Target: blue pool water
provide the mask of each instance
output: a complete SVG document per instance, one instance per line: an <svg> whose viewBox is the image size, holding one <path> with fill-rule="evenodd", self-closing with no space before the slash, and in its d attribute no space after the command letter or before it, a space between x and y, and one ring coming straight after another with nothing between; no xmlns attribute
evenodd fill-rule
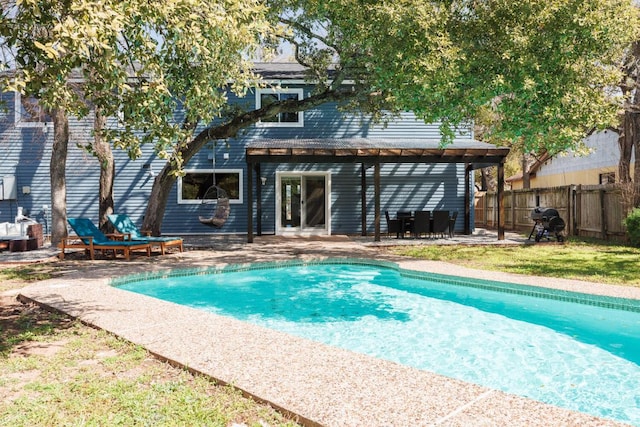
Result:
<svg viewBox="0 0 640 427"><path fill-rule="evenodd" d="M122 281L121 288L224 315L332 345L575 410L640 426L640 306L637 302L552 291L542 294L535 288L474 280L464 283L465 279L408 272L382 266L334 263L322 263L206 274L172 275L156 279Z"/></svg>

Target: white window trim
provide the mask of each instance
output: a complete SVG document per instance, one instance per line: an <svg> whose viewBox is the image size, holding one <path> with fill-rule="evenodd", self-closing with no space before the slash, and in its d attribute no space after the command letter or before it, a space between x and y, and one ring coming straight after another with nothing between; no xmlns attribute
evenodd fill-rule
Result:
<svg viewBox="0 0 640 427"><path fill-rule="evenodd" d="M216 168L215 171L212 169L185 169L184 172L187 173L211 174L216 173L237 173L239 176L239 199L229 199L229 204L243 204L244 193L243 176L243 169L220 169ZM202 199L194 200L188 200L182 199L182 177L179 177L177 181L177 203L185 205L198 205L202 203Z"/></svg>
<svg viewBox="0 0 640 427"><path fill-rule="evenodd" d="M261 109L261 94L268 94L294 93L298 94L298 99L301 100L304 98L304 90L301 88L258 88L256 91L256 109ZM264 122L260 121L256 123L256 126L261 127L282 127L291 128L304 127L304 111L298 111L298 122Z"/></svg>
<svg viewBox="0 0 640 427"><path fill-rule="evenodd" d="M50 125L52 125L52 121L23 121L22 118L22 101L21 103L22 94L18 92L13 92L15 93L14 100L14 122L16 127L23 128L45 128Z"/></svg>

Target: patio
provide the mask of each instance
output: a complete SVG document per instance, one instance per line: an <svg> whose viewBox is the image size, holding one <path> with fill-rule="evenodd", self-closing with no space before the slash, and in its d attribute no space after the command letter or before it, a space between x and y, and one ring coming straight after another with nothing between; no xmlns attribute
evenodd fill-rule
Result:
<svg viewBox="0 0 640 427"><path fill-rule="evenodd" d="M497 240L497 231L486 229L476 229L473 234L468 235L457 233L452 237L440 238L410 238L398 239L394 236L383 233L379 242L372 241L370 236L350 235L351 236L337 235L324 237L314 236L286 236L264 235L256 238L256 247L251 249L260 250L260 244L273 244L291 242L302 245L304 241L315 242L319 241L334 242L351 242L364 247L382 247L402 245L450 245L454 244L471 245L506 245L530 243L523 234L506 232L504 240ZM184 235L184 250L210 250L226 252L232 250L241 250L248 247L245 235L209 234L211 235ZM21 252L0 251L0 263L23 263L44 261L57 255L59 250L51 247L49 242L45 242L44 246L36 250Z"/></svg>
<svg viewBox="0 0 640 427"><path fill-rule="evenodd" d="M351 257L381 259L397 262L401 267L444 274L451 274L451 265L443 262L421 261L391 256L380 250L382 246L399 244L442 244L446 241L471 244L521 244L525 237L514 235L498 242L490 231L471 236L456 236L452 239L384 239L376 243L367 238L342 236L285 238L273 236L259 236L253 244L246 244L244 236L186 236L185 252L153 257L134 257L131 262L107 260L92 262L85 259L66 261L69 270L63 276L20 290L22 297L64 312L144 347L159 357L211 377L224 384L232 384L258 400L265 401L282 410L297 414L303 424L331 426L482 425L542 426L553 425L612 426L620 424L434 374L265 329L242 322L124 291L108 286L107 278L133 273L240 263L336 257ZM569 290L640 299L640 289L556 279L551 283L540 278L474 270L456 266L455 275L555 287ZM7 260L3 252L0 261Z"/></svg>

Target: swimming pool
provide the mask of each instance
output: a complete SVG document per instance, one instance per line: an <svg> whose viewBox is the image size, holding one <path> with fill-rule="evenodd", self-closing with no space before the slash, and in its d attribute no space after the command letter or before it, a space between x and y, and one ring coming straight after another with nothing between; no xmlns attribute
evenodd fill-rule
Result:
<svg viewBox="0 0 640 427"><path fill-rule="evenodd" d="M400 270L391 264L347 260L329 260L322 262L231 266L224 269L177 271L163 275L130 276L113 283L121 288L206 310L340 347L587 413L640 425L640 310L639 301L610 298Z"/></svg>

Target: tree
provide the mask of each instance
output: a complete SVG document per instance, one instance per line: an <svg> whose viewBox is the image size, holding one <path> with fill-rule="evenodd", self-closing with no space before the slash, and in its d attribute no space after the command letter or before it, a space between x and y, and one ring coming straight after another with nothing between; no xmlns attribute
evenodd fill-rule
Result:
<svg viewBox="0 0 640 427"><path fill-rule="evenodd" d="M261 41L269 41L271 30L263 16L266 10L259 1L249 0L214 1L182 0L163 2L102 0L56 1L23 0L14 2L3 2L0 23L1 66L12 71L0 75L0 89L14 91L36 98L42 106L53 113L54 141L51 166L52 210L52 244L66 235L66 201L65 164L68 140L67 119L69 115L82 118L94 108L96 120L95 142L85 148L97 156L101 167L100 222L112 208L113 165L110 149L103 141L108 140L118 148L127 149L132 159L140 155L140 144L154 142L160 156L169 159L175 170L179 170L182 164L179 155L167 154L168 141L181 141L200 119L209 122L219 113L226 97L219 89L233 78L235 91L242 92L254 82L244 56ZM125 111L122 128L111 132L102 125L104 117L121 117L120 111ZM179 100L187 111L182 127L171 122Z"/></svg>
<svg viewBox="0 0 640 427"><path fill-rule="evenodd" d="M636 14L630 3L620 0L588 2L573 0L535 1L462 1L428 2L415 0L393 1L340 0L328 3L320 0L267 1L273 16L289 30L282 37L293 46L296 61L309 68L308 79L317 82L315 93L303 100L276 103L258 110L238 111L180 141L173 152L185 163L210 140L231 138L240 130L265 117L285 111L301 111L326 102L337 102L341 108L362 111L380 120L399 111L411 110L426 121L442 120L446 144L453 127L474 117L480 107L492 103L500 120L490 134L493 139L520 142L525 152L560 151L577 144L589 129L605 127L614 119L615 107L606 91L619 76L616 62L625 45L632 37ZM169 163L156 178L143 227L159 232L167 196L175 179L175 170ZM350 87L342 85L347 79L354 83ZM330 63L335 67L332 74L327 73Z"/></svg>
<svg viewBox="0 0 640 427"><path fill-rule="evenodd" d="M159 234L168 195L184 164L209 142L234 137L238 132L260 120L284 112L302 111L326 103L335 103L342 109L362 112L382 121L403 110L411 110L427 122L442 121L443 144L450 142L455 127L472 119L480 107L491 103L500 119L489 135L495 140L521 142L527 152L545 149L555 152L573 146L588 129L611 124L616 109L604 90L619 80L619 70L615 62L634 35L636 11L627 0L547 0L438 1L408 0L273 0L269 1L231 0L224 2L185 0L166 3L134 1L120 7L120 1L82 2L86 9L105 7L107 18L118 24L118 32L105 24L97 25L99 36L84 34L105 41L94 49L103 55L83 55L74 65L93 70L104 90L118 88L116 104L127 111L124 129L106 130L105 135L118 148L126 149L133 158L139 155L143 144L153 143L157 154L168 162L155 179L143 227ZM256 50L277 44L278 40L292 44L296 61L308 68L308 80L316 82L315 91L306 99L279 101L258 109L230 108L225 100L228 89L242 95L248 88L265 84L250 72L249 59ZM105 109L111 104L96 92L86 98ZM128 87L113 84L133 74L138 82ZM43 51L58 56L58 44L46 42ZM184 120L175 124L176 108ZM85 46L70 46L84 52ZM23 0L22 4L44 3Z"/></svg>
<svg viewBox="0 0 640 427"><path fill-rule="evenodd" d="M114 207L113 190L115 174L115 163L113 154L110 143L104 138L103 134L106 127L106 118L102 113L100 108L96 106L94 118L94 143L92 149L100 164L99 201L99 224L102 229L110 233L113 232L112 226L107 217L114 212Z"/></svg>
<svg viewBox="0 0 640 427"><path fill-rule="evenodd" d="M90 88L90 83L79 84L73 77L84 77L87 82L91 82L86 70L104 70L100 66L111 50L114 31L118 31L123 22L120 14L110 10L107 4L85 1L44 1L24 0L14 2L3 2L0 20L0 44L3 60L0 65L12 71L0 74L0 90L11 90L37 99L41 106L50 112L53 120L54 136L50 169L52 218L51 235L52 243L56 245L66 234L66 188L65 173L68 138L68 115L84 117L91 108L83 91Z"/></svg>
<svg viewBox="0 0 640 427"><path fill-rule="evenodd" d="M486 55L486 61L475 65L474 71L481 67L498 68L502 62L498 56L510 57L514 72L505 75L502 71L497 73L496 102L492 104L496 113L490 142L515 146L527 157L535 157L545 153L553 155L559 152L579 147L583 138L594 131L618 124L617 115L623 99L615 89L618 85L613 78L622 50L624 40L633 41L637 36L638 27L637 12L631 2L556 2L527 2L511 5L506 2L491 2L493 7L482 10L483 19L478 22L478 41ZM632 58L635 49L627 49L628 58L626 72L635 64ZM605 40L615 31L620 31L614 44L607 47ZM631 147L624 148L625 142L621 135L621 150L630 159ZM630 79L622 79L622 93L630 93L624 86ZM621 165L621 176L628 176L628 162L626 169ZM487 42L485 32L492 34L491 38L499 43ZM511 19L517 15L522 17L521 23ZM630 128L626 135L637 133ZM492 87L492 81L487 81L486 87ZM529 178L523 169L523 179ZM523 166L530 164L523 158ZM620 11L621 6L624 13L614 16ZM601 48L593 49L599 42Z"/></svg>
<svg viewBox="0 0 640 427"><path fill-rule="evenodd" d="M620 113L620 119L615 129L618 134L618 143L620 150L620 156L618 166L618 182L630 187L630 201L633 206L638 206L640 202L640 162L636 161L634 169L633 180L631 174L631 160L634 153L636 159L640 158L640 41L636 39L628 48L622 61L622 76L619 87L624 97L624 103Z"/></svg>

